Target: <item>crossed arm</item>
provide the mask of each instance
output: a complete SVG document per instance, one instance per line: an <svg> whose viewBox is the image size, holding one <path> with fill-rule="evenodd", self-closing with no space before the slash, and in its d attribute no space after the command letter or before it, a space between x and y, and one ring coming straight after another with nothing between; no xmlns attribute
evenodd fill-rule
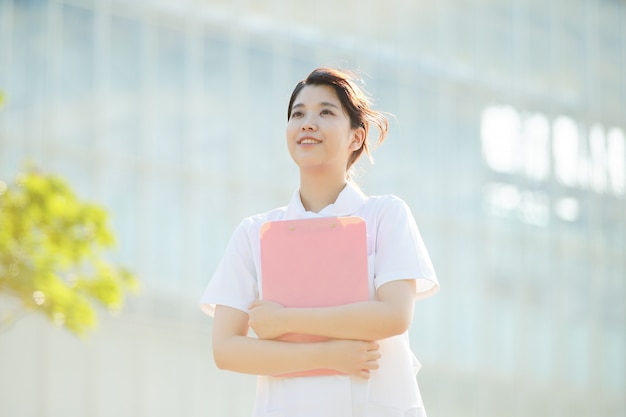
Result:
<svg viewBox="0 0 626 417"><path fill-rule="evenodd" d="M415 280L400 280L385 284L378 289L376 300L333 307L300 309L283 307L274 303L258 300L251 305L249 313L223 306L217 306L213 326L213 351L216 364L219 368L244 373L260 375L272 375L313 369L326 368L334 369L365 378L369 378L369 371L378 367L377 361L380 356L376 341L402 333L408 328L412 320L415 295ZM291 343L271 340L281 335L290 332L330 337L330 341L315 343ZM247 336L251 326L259 338L252 338Z"/></svg>

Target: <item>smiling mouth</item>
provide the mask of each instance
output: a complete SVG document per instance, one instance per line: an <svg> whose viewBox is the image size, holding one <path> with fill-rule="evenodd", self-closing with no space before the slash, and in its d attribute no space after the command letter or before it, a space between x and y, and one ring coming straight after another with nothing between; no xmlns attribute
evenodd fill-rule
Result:
<svg viewBox="0 0 626 417"><path fill-rule="evenodd" d="M302 145L317 144L322 142L319 140L314 139L310 138L307 138L300 140L298 143Z"/></svg>

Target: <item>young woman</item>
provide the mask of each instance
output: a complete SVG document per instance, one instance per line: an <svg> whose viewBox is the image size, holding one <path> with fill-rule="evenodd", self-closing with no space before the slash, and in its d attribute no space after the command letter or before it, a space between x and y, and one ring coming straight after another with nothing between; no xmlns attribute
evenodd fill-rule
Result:
<svg viewBox="0 0 626 417"><path fill-rule="evenodd" d="M419 363L409 347L408 329L412 320L415 300L435 293L439 287L430 259L409 208L401 199L391 195L366 197L349 178L349 170L364 152L369 155L368 133L371 123L378 129L378 144L387 136L388 123L384 115L371 109L367 98L355 82L352 73L328 68L315 70L295 86L288 106L287 147L300 172L300 185L287 206L244 219L234 232L223 257L202 298L203 309L213 317L213 352L218 368L259 376L254 416L315 417L387 417L426 416L416 380ZM259 282L260 260L260 227L268 221L333 216L357 216L365 219L367 234L368 266L371 292L369 301L324 308L285 308L275 303L263 300ZM328 337L329 341L313 343L293 343L274 340L285 333L299 333ZM343 375L286 377L277 375L321 368L339 370ZM251 327L257 337L248 335Z"/></svg>

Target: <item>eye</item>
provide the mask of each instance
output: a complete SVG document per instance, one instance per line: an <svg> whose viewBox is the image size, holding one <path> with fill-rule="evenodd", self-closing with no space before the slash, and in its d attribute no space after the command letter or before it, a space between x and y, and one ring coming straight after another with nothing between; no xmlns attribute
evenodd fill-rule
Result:
<svg viewBox="0 0 626 417"><path fill-rule="evenodd" d="M323 115L334 115L334 114L331 110L327 109L323 109L320 114Z"/></svg>
<svg viewBox="0 0 626 417"><path fill-rule="evenodd" d="M304 114L303 113L299 111L293 111L291 114L291 118L295 118L300 117Z"/></svg>

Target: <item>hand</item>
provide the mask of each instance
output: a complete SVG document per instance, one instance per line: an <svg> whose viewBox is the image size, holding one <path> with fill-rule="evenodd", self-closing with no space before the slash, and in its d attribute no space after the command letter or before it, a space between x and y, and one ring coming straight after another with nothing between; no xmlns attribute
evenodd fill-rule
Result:
<svg viewBox="0 0 626 417"><path fill-rule="evenodd" d="M363 379L370 379L370 371L378 369L378 360L381 356L379 352L379 346L377 342L367 341L345 340L336 339L325 342L330 349L329 353L331 360L334 364L333 368Z"/></svg>
<svg viewBox="0 0 626 417"><path fill-rule="evenodd" d="M260 339L274 339L286 333L286 331L279 326L282 322L280 318L281 311L284 311L284 307L277 303L269 301L257 299L249 306L249 318L248 323L249 325Z"/></svg>

